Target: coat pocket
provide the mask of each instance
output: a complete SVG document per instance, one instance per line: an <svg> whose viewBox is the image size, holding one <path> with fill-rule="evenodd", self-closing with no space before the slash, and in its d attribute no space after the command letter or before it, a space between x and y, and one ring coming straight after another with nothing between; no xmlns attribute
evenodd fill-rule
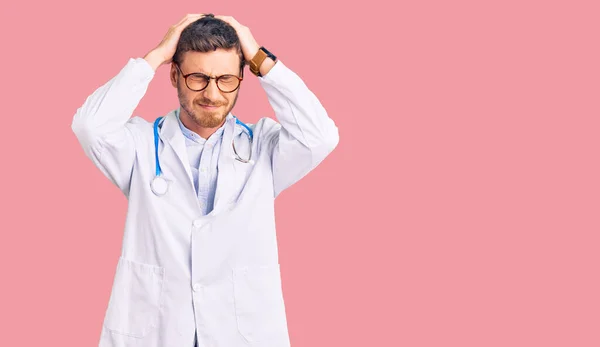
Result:
<svg viewBox="0 0 600 347"><path fill-rule="evenodd" d="M234 295L235 311L238 331L248 343L268 342L283 346L287 345L287 326L284 301L282 291L280 272L280 266L276 265L243 267L234 269Z"/></svg>
<svg viewBox="0 0 600 347"><path fill-rule="evenodd" d="M109 330L115 333L141 338L145 336L157 326L161 308L164 282L164 268L158 266L140 263L120 257L104 322L104 326Z"/></svg>

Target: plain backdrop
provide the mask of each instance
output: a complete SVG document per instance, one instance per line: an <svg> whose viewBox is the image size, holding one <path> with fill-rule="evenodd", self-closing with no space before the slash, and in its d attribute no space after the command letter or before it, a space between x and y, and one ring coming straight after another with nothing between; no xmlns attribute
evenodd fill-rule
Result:
<svg viewBox="0 0 600 347"><path fill-rule="evenodd" d="M97 346L121 244L127 204L124 196L86 158L70 127L73 115L91 93L119 72L129 58L141 57L160 42L170 26L189 13L229 14L250 28L255 38L297 73L320 100L340 130L340 145L320 166L277 198L276 211L282 276L292 347L348 346L600 346L600 234L599 6L597 1L371 1L367 2L301 1L58 1L3 2L0 13L2 117L1 135L2 219L0 242L0 346ZM159 68L135 114L151 121L178 106L176 90L169 85L166 66ZM257 79L248 70L234 114L247 123L275 116Z"/></svg>

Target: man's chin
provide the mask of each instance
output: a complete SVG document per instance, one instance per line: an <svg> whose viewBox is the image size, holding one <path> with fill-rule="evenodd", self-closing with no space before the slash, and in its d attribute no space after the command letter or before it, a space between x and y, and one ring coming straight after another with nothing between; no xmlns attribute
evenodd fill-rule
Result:
<svg viewBox="0 0 600 347"><path fill-rule="evenodd" d="M226 117L221 114L208 114L204 113L202 118L201 118L199 123L202 127L209 128L215 128L220 126L223 122L225 118Z"/></svg>

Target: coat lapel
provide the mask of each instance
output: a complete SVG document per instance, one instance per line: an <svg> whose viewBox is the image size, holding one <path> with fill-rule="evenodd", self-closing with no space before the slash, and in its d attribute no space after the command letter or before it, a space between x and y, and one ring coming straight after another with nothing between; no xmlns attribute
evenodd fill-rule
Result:
<svg viewBox="0 0 600 347"><path fill-rule="evenodd" d="M229 205L230 201L231 192L233 188L234 182L235 167L234 166L233 149L231 145L236 127L235 120L230 112L227 118L226 124L223 135L218 162L218 175L215 195L213 212L216 214L224 209Z"/></svg>
<svg viewBox="0 0 600 347"><path fill-rule="evenodd" d="M165 118L160 135L161 139L166 142L172 147L188 177L191 191L195 191L192 173L190 167L184 135L181 131L177 117L178 110L174 110L165 116Z"/></svg>
<svg viewBox="0 0 600 347"><path fill-rule="evenodd" d="M235 185L235 163L233 149L231 144L237 130L235 119L231 113L227 117L222 139L218 161L218 174L213 211L209 214L215 214L223 210L229 206L232 192ZM184 135L181 130L177 116L179 109L175 109L166 115L159 135L161 139L170 145L176 154L182 167L185 171L188 177L190 191L195 192L193 177L190 167Z"/></svg>

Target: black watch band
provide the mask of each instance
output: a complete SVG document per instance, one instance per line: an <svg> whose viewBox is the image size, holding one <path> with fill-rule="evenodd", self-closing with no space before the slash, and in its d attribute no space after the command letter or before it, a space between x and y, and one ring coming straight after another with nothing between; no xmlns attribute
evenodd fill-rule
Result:
<svg viewBox="0 0 600 347"><path fill-rule="evenodd" d="M266 55L274 61L278 60L277 59L277 58L274 54L269 51L264 47L260 47L261 50L265 52Z"/></svg>

